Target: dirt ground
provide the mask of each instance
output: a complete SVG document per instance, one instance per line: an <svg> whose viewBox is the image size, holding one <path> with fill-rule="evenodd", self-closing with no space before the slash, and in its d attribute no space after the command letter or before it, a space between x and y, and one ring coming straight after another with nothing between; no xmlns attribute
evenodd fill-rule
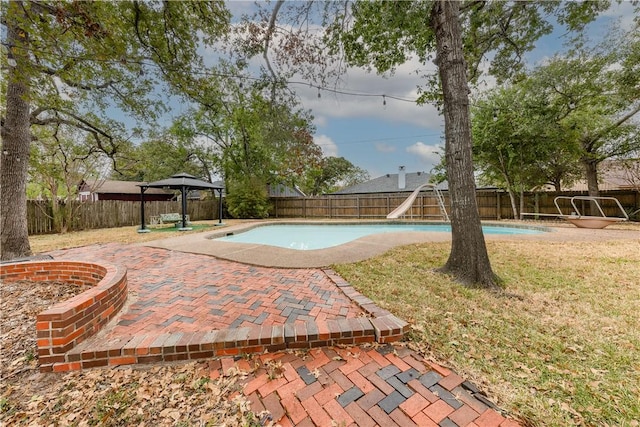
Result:
<svg viewBox="0 0 640 427"><path fill-rule="evenodd" d="M211 380L207 361L131 368L99 369L65 373L39 374L36 339L36 315L60 301L66 300L83 291L82 287L63 283L22 281L2 285L0 305L1 315L0 326L0 425L50 426L103 426L144 425L167 426L183 425L230 426L255 426L270 425L264 414L256 415L250 412L246 401L238 398L231 400L226 399L240 389L239 382L244 373L238 372Z"/></svg>

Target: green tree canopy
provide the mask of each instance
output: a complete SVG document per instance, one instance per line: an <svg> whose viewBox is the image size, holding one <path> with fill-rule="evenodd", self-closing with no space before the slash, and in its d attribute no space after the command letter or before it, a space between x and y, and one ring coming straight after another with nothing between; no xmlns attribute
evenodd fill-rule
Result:
<svg viewBox="0 0 640 427"><path fill-rule="evenodd" d="M335 18L328 35L334 53L342 52L349 64L373 68L379 72L392 72L397 66L417 57L424 68L416 71L426 73L421 101L432 101L442 105L445 122L445 158L451 199L452 249L448 260L443 270L451 273L463 282L491 288L496 288L496 277L491 268L486 249L476 202L472 158L472 145L469 114L469 83L479 79L481 62L487 58L490 62L490 72L502 81L522 68L522 55L533 48L535 41L552 30L553 26L548 17L553 16L570 30L580 29L608 6L608 2L469 2L423 1L408 2L356 1L351 9L345 8ZM437 65L437 74L429 71L432 60Z"/></svg>
<svg viewBox="0 0 640 427"><path fill-rule="evenodd" d="M475 103L472 109L473 152L475 165L481 173L480 178L483 184L496 185L505 189L510 197L514 218L519 218L519 212L523 212L523 206L518 207L518 194L552 183L559 192L562 183L570 184L581 176L579 147L571 139L567 140L563 128L557 120L557 111L550 107L545 96L536 91L529 91L525 81L516 84L502 86L487 93Z"/></svg>
<svg viewBox="0 0 640 427"><path fill-rule="evenodd" d="M559 192L562 185L569 185L578 179L586 177L592 195L598 195L597 166L607 159L632 157L640 148L638 137L638 124L632 120L640 110L638 98L639 78L629 71L639 66L633 62L638 48L638 32L623 33L615 29L601 46L590 46L580 43L565 55L557 55L529 72L518 75L512 83L489 91L473 107L474 157L485 182L501 186L510 193L515 218L517 214L515 199L517 192L552 183Z"/></svg>
<svg viewBox="0 0 640 427"><path fill-rule="evenodd" d="M198 90L197 80L193 78L202 67L201 49L223 37L229 29L229 15L222 2L197 1L179 2L144 1L94 2L66 1L15 1L3 2L3 24L6 28L5 53L2 65L7 69L1 125L3 152L8 153L0 158L1 258L7 259L30 254L26 224L26 185L32 126L58 124L76 127L89 135L98 149L115 159L130 135L124 125L109 119L114 107L143 123L156 118L164 109L162 102L154 96L154 90L161 81L175 94Z"/></svg>
<svg viewBox="0 0 640 427"><path fill-rule="evenodd" d="M556 56L546 64L533 70L522 84L529 93L544 98L546 102L546 110L550 123L559 127L564 146L577 145L590 195L598 196L598 182L597 165L606 159L625 156L637 150L640 146L639 124L633 120L640 112L640 79L635 72L638 68L638 52L640 44L640 37L636 31L628 34L618 34L616 38L594 48L577 50L566 56Z"/></svg>
<svg viewBox="0 0 640 427"><path fill-rule="evenodd" d="M370 179L368 172L359 167L354 165L349 161L343 157L337 157L331 156L322 159L318 166L309 170L306 174L302 188L305 193L310 196L315 196L334 192L342 188L354 185L366 181Z"/></svg>

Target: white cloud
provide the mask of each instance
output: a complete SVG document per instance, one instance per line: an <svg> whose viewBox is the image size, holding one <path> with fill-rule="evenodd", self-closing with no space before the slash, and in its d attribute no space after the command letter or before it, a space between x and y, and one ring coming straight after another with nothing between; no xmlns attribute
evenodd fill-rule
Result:
<svg viewBox="0 0 640 427"><path fill-rule="evenodd" d="M636 6L630 1L624 1L622 2L612 2L608 10L602 13L601 16L617 19L619 19L618 26L625 31L631 31L637 25L635 21L636 14L635 10Z"/></svg>
<svg viewBox="0 0 640 427"><path fill-rule="evenodd" d="M429 129L439 129L443 120L434 106L428 105L420 106L415 104L414 100L418 98L417 87L425 82L414 71L424 67L416 60L412 60L400 66L392 76L386 78L373 73L369 73L362 69L353 68L348 71L340 85L334 88L320 89L306 85L292 85L305 108L311 109L314 115L328 119L333 118L359 118L363 117L372 118L392 123L406 123ZM394 99L394 97L401 98L405 100Z"/></svg>
<svg viewBox="0 0 640 427"><path fill-rule="evenodd" d="M439 163L441 155L443 154L442 147L438 145L428 145L422 142L417 142L412 145L406 148L407 152L416 156L422 161L427 164L431 165L435 165Z"/></svg>
<svg viewBox="0 0 640 427"><path fill-rule="evenodd" d="M429 129L439 129L442 119L435 107L430 105L418 106L414 102L418 97L418 87L426 83L421 75L436 71L435 65L431 63L424 65L415 57L397 67L392 75L384 77L360 68L349 68L346 73L340 76L339 81L328 81L325 88L319 90L316 82L307 79L298 74L291 77L289 86L298 96L304 108L311 110L317 126L323 126L333 118L373 118L392 123L406 123ZM248 65L251 74L256 75L260 67L264 67L264 59L260 54L251 58ZM269 54L272 66L278 74L286 74L290 71L287 65L279 63L272 50ZM206 56L213 64L220 55L219 51L225 46L218 45L207 50ZM272 46L276 46L289 26L281 24L281 29L274 34ZM321 35L322 28L313 24L308 27L312 35ZM236 38L246 37L246 34L235 34L231 37ZM394 97L405 99L406 101L394 99ZM322 71L316 70L316 75Z"/></svg>
<svg viewBox="0 0 640 427"><path fill-rule="evenodd" d="M313 123L318 127L326 126L328 123L327 117L325 116L319 115L321 116L314 116Z"/></svg>
<svg viewBox="0 0 640 427"><path fill-rule="evenodd" d="M314 143L321 147L324 157L338 157L338 148L335 142L329 137L325 135L314 135Z"/></svg>
<svg viewBox="0 0 640 427"><path fill-rule="evenodd" d="M396 147L392 145L386 143L378 142L374 143L374 144L376 151L383 153L388 153L396 151Z"/></svg>

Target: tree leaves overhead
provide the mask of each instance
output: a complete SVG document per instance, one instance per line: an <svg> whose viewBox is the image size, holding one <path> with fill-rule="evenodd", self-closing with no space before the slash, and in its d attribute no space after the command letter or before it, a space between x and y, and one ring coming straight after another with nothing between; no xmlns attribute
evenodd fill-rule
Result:
<svg viewBox="0 0 640 427"><path fill-rule="evenodd" d="M350 64L365 67L374 68L380 73L392 72L396 66L406 62L409 58L412 52L416 53L423 64L430 59L435 45L434 35L425 21L431 7L430 2L415 2L359 1L354 4L351 11L354 18L348 31L341 31L343 22L338 19L327 32L334 39L329 39L334 53L339 49L343 51L347 60ZM349 16L342 19L349 20Z"/></svg>
<svg viewBox="0 0 640 427"><path fill-rule="evenodd" d="M214 42L226 34L229 16L222 2L129 2L25 2L26 20L20 24L30 37L30 73L38 82L33 86L37 91L32 101L40 107L39 113L91 110L109 113L108 109L114 106L144 122L156 119L166 108L153 92L161 80L176 92L184 89L191 78L203 65L199 49Z"/></svg>
<svg viewBox="0 0 640 427"><path fill-rule="evenodd" d="M579 31L600 12L608 8L610 1L570 2L566 4L559 1L532 2L520 1L467 1L461 3L460 14L463 32L462 36L470 83L475 83L481 76L484 62L489 63L488 72L502 82L523 68L523 55L534 48L536 40L554 30L549 17L555 15L559 24L566 26L571 31ZM435 37L429 19L433 1L392 2L379 0L355 2L349 13L336 20L327 31L327 39L334 54L341 52L350 64L374 69L380 73L392 73L397 66L406 62L416 56L423 68L415 72L425 75L425 84L421 89L425 94L421 102L437 100L439 87L434 75L434 68L430 63L435 57Z"/></svg>
<svg viewBox="0 0 640 427"><path fill-rule="evenodd" d="M0 187L2 259L30 255L26 225L26 184L31 125L63 125L77 128L91 135L98 148L113 158L127 145L130 137L121 123L112 126L114 116L124 114L127 120L149 125L165 111L161 93L155 91L160 81L173 93L187 94L199 88L199 79L193 78L202 67L201 49L210 48L229 31L229 15L223 2L195 1L183 2L157 1L11 1L7 4L2 23L6 28L6 42L7 56L2 55L3 65L8 67L6 86L2 84L4 103L1 116L3 151L12 155L0 157Z"/></svg>
<svg viewBox="0 0 640 427"><path fill-rule="evenodd" d="M514 83L492 91L477 103L474 112L474 147L476 159L485 176L494 184L510 185L505 176L517 174L525 187L532 188L548 183L553 184L559 191L562 185L571 185L578 177L587 179L592 195L597 195L598 182L597 167L602 161L633 156L640 150L639 127L633 119L640 111L638 79L628 72L638 66L637 58L638 36L637 32L625 33L614 29L599 46L579 45L564 56L557 55L525 75L521 75ZM498 163L504 153L516 154L524 158L522 164Z"/></svg>

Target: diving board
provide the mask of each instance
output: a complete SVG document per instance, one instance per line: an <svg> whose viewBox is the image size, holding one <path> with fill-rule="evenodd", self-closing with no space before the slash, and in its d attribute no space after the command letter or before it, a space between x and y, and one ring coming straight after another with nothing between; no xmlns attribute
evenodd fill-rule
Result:
<svg viewBox="0 0 640 427"><path fill-rule="evenodd" d="M579 228L600 229L607 227L608 225L623 221L628 221L628 216L619 202L616 198L610 197L580 196L559 196L554 199L554 203L559 213L558 217L562 218ZM606 216L600 205L599 200L607 200L614 201L622 214L620 217L614 217ZM590 201L598 210L601 216L595 215L582 215L575 202L577 200ZM564 199L570 201L573 211L571 215L564 215L557 201Z"/></svg>

